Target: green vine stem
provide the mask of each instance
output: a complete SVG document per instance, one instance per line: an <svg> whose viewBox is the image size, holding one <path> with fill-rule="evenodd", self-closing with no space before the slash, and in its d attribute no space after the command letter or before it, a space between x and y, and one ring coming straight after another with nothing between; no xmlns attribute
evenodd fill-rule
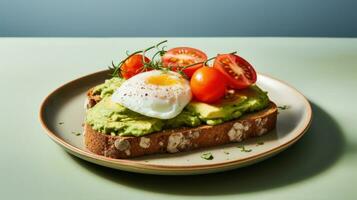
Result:
<svg viewBox="0 0 357 200"><path fill-rule="evenodd" d="M119 76L119 75L121 71L121 67L128 59L134 55L141 53L143 53L143 62L145 66L145 62L146 64L144 57L145 59L145 52L150 50L154 48L157 48L162 44L167 42L167 40L164 40L155 45L149 47L143 50L139 50L132 53L127 56L124 60L120 61L118 65L115 65L113 61L112 62L112 66L108 68L114 71L111 74L111 76L116 77L114 76Z"/></svg>
<svg viewBox="0 0 357 200"><path fill-rule="evenodd" d="M113 61L112 60L112 64L113 65L108 68L114 71L111 74L111 76L116 77L121 76L122 69L121 68L124 63L131 57L134 55L141 53L142 55L142 60L143 66L141 70L142 72L148 70L146 69L151 69L167 71L172 71L173 67L167 66L169 67L163 66L161 60L155 60L156 56L161 55L159 56L163 56L166 52L165 48L167 47L165 46L161 46L163 47L159 48L162 44L167 42L167 39L145 49L136 51L130 54L126 51L127 56L124 60L120 61L118 65L115 65ZM184 72L182 71L184 70L195 65L199 64L203 64L203 66L206 66L209 61L214 60L217 56L208 59L204 61L195 63L180 67L178 67L177 73L181 74L183 77L188 78ZM145 59L145 53L155 48L158 50L153 55L150 62L146 62ZM237 51L229 53L230 54L235 54L238 52L235 52Z"/></svg>

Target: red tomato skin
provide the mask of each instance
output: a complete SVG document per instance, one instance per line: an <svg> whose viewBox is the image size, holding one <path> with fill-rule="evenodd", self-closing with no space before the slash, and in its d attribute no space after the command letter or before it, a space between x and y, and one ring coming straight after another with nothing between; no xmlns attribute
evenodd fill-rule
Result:
<svg viewBox="0 0 357 200"><path fill-rule="evenodd" d="M218 55L214 62L214 68L218 69L225 77L227 81L229 87L235 89L243 89L248 87L256 82L257 78L256 72L250 63L241 57L237 55L227 54L220 54L222 55ZM232 75L229 74L220 61L224 59L228 59L232 64L233 62L233 67L238 67L244 71L244 69L246 73L242 76L241 75L239 79L235 79ZM249 72L249 78L246 77L246 74L248 74Z"/></svg>
<svg viewBox="0 0 357 200"><path fill-rule="evenodd" d="M218 101L223 98L226 92L226 82L224 78L221 73L217 70L213 68L209 67L203 67L199 69L193 74L193 75L190 82L191 90L193 95L196 100L207 103L214 103Z"/></svg>
<svg viewBox="0 0 357 200"><path fill-rule="evenodd" d="M207 55L203 52L200 50L194 48L188 47L177 47L167 51L162 57L163 66L167 67L171 67L174 71L180 70L180 67L186 66L192 64L200 62L203 62L207 60ZM190 78L196 70L204 66L202 65L204 64L198 64L187 68L182 71Z"/></svg>
<svg viewBox="0 0 357 200"><path fill-rule="evenodd" d="M183 71L186 75L188 78L191 78L195 71L196 71L200 68L203 67L203 64L197 64L199 65L195 65L187 68L183 70Z"/></svg>
<svg viewBox="0 0 357 200"><path fill-rule="evenodd" d="M140 54L136 54L127 59L121 67L121 75L126 79L128 79L137 74L146 71L148 71L148 69L144 70L142 68L144 65L142 59L142 55ZM150 59L146 57L145 58L145 62L150 62Z"/></svg>

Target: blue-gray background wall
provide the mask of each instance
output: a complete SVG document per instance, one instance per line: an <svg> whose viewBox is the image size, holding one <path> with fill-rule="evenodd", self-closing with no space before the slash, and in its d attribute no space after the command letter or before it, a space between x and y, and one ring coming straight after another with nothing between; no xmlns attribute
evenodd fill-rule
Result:
<svg viewBox="0 0 357 200"><path fill-rule="evenodd" d="M85 0L60 0L56 1L50 0L0 0L0 36L128 36L312 36L335 37L357 37L357 0L351 0Z"/></svg>

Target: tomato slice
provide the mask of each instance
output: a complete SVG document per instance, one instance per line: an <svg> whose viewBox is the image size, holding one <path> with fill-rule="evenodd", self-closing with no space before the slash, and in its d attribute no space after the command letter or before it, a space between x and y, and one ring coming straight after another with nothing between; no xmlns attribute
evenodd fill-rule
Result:
<svg viewBox="0 0 357 200"><path fill-rule="evenodd" d="M172 69L176 71L180 69L180 67L186 66L189 65L200 62L203 62L207 60L207 55L203 52L197 49L188 47L177 47L167 51L162 57L163 66L167 67L171 67ZM195 71L203 66L203 64L198 64L187 68L182 71L189 77L191 77Z"/></svg>
<svg viewBox="0 0 357 200"><path fill-rule="evenodd" d="M121 67L121 75L126 79L128 79L137 74L146 71L148 71L148 69L144 70L143 69L142 67L144 66L143 61L142 54L135 54L126 60ZM150 59L146 57L145 58L145 62L150 62Z"/></svg>
<svg viewBox="0 0 357 200"><path fill-rule="evenodd" d="M221 54L216 57L213 67L219 70L226 78L228 82L228 86L234 89L243 89L255 83L257 79L256 71L254 69L251 64L241 57L237 55L229 54Z"/></svg>

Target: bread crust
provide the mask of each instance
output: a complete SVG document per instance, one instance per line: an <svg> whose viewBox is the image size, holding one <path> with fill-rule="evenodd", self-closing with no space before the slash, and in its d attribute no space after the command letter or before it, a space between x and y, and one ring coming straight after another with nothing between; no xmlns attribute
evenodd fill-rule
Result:
<svg viewBox="0 0 357 200"><path fill-rule="evenodd" d="M246 114L237 120L233 120L217 125L212 126L208 125L204 125L193 128L182 128L165 130L139 137L127 136L114 136L101 133L93 129L89 124L85 124L84 129L84 134L85 144L88 150L96 154L118 159L135 157L152 154L161 153L173 153L185 151L189 151L193 149L222 145L228 143L239 142L252 137L257 137L267 133L271 130L275 128L277 119L277 106L271 101L268 107L263 110L249 114ZM97 95L93 95L93 90L88 90L88 107L94 106L101 98Z"/></svg>

